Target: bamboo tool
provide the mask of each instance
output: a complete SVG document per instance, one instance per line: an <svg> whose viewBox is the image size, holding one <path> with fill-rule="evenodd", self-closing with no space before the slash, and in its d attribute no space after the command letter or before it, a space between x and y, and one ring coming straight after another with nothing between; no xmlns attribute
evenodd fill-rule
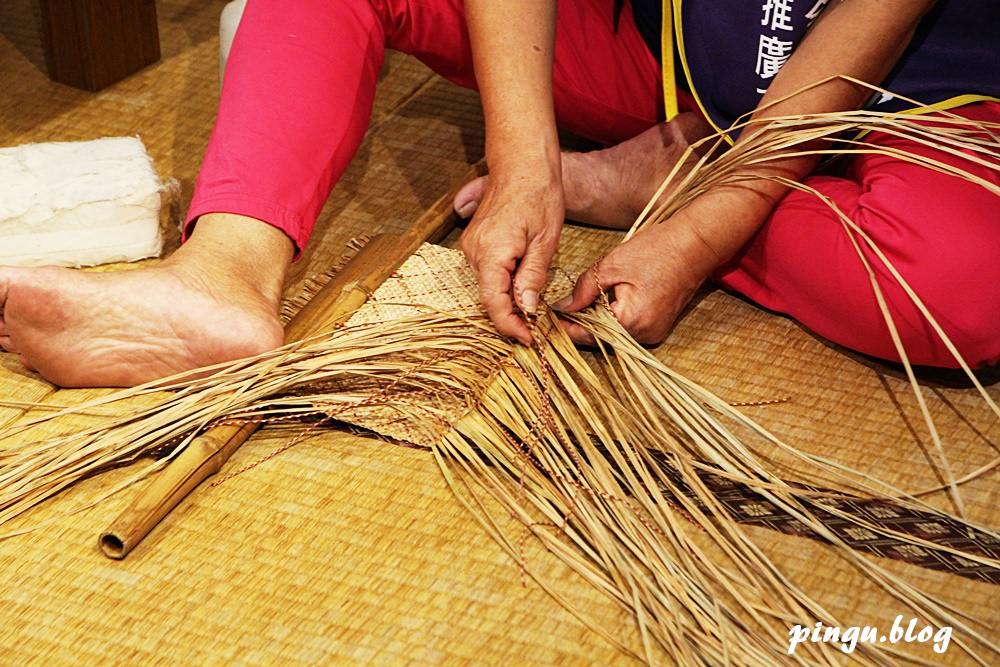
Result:
<svg viewBox="0 0 1000 667"><path fill-rule="evenodd" d="M439 242L456 226L457 218L452 209L453 191L438 200L403 234L386 233L375 236L347 262L331 281L321 288L287 324L285 339L289 342L323 333L344 322L367 301L368 296L425 242ZM178 504L206 478L216 473L231 456L260 427L258 422L239 425L221 425L212 428L196 438L138 496L99 537L99 548L109 558L122 559ZM484 163L480 162L473 166L463 183L486 172Z"/></svg>
<svg viewBox="0 0 1000 667"><path fill-rule="evenodd" d="M748 514L770 517L776 508L829 543L810 557L832 556L871 585L862 596L880 609L898 603L932 625L955 628L955 644L981 665L980 648L998 656L1000 649L963 600L947 600L850 549L845 532L903 540L910 554L930 548L929 533L906 534L897 527L875 525L869 512L847 513L844 494L868 496L940 513L908 490L876 475L800 449L668 367L632 339L601 300L599 306L570 316L594 335L602 350L593 358L581 357L549 309L540 311L532 347L518 346L498 335L479 308L475 280L459 252L428 244L417 250L367 301L364 325L340 327L326 335L232 364L207 379L169 380L47 412L3 431L8 438L68 414L88 414L111 403L170 387L151 407L69 433L0 447L0 477L19 483L0 483L0 526L90 473L183 440L184 446L214 420L324 415L429 448L456 497L528 575L598 634L650 663L757 665L778 662L793 618L842 627L841 606L824 598L837 588L812 589L795 584L797 569L769 554L774 535L758 537L734 524L734 513L701 476L703 460L716 466L725 482L745 485L761 498L746 504ZM702 159L662 203L667 211L717 183L737 183L751 166L785 159L823 136L882 126L904 136L934 139L949 152L968 151L970 162L993 164L995 133L958 119L943 128L876 112L853 112L848 116L798 117L786 127L748 135L751 139L708 163ZM524 546L530 539L633 615L637 632L628 639L575 603ZM910 656L893 648L859 645L851 661L881 666ZM832 664L841 651L831 644L800 645L800 664ZM960 552L945 542L946 558L1000 568L995 554ZM904 158L942 171L945 162L903 151ZM958 176L1000 192L986 179L955 167ZM896 155L860 140L848 150ZM673 468L664 471L653 452L673 453ZM949 485L955 487L992 469L990 463ZM893 266L873 241L866 241L890 272ZM804 486L830 479L832 494ZM918 307L922 302L899 275L893 274ZM833 206L854 241L853 221ZM962 530L981 529L952 516ZM947 339L925 308L926 320ZM982 397L1000 415L989 393ZM888 308L880 301L891 333ZM647 218L658 225L662 212ZM445 401L455 398L454 414Z"/></svg>

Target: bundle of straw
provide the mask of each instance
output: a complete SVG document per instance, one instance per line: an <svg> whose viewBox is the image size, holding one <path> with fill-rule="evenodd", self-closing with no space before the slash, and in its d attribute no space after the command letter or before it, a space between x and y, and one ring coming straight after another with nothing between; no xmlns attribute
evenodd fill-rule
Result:
<svg viewBox="0 0 1000 667"><path fill-rule="evenodd" d="M934 545L843 511L837 501L847 493L881 498L925 512L940 513L906 492L820 457L804 454L707 390L673 372L632 340L610 313L606 300L572 318L593 334L599 349L597 370L581 355L546 308L531 322L535 344L526 348L501 338L478 307L392 302L392 286L372 298L392 313L374 321L354 320L334 331L253 358L214 367L207 376L171 378L46 414L5 431L23 441L17 448L0 448L0 524L8 523L86 475L160 451L175 457L199 432L226 419L274 421L306 416L354 423L430 447L448 484L492 537L546 590L607 640L647 662L691 665L800 663L833 664L843 657L834 644L804 643L793 657L785 654L787 631L792 624L843 626L822 604L792 583L703 483L706 470L748 487L825 539L834 553L926 622L955 628L954 644L982 665L1000 652L977 622L853 551L821 518L831 514L858 527L920 548ZM886 150L858 138L845 140L852 149L814 148L814 141L873 128L931 142L991 166L1000 146L992 127L944 114L936 126L916 125L910 117L865 111L767 120L768 130L714 160L698 159L687 173L672 172L633 230L664 220L704 189L741 180L747 167L796 154ZM524 561L522 542L526 532L633 615L642 639L642 647L626 646L574 607ZM152 406L55 436L32 439L38 425L66 415L99 413L118 401L160 395ZM823 493L778 475L767 455L776 448L797 459L811 479L827 480L835 488ZM859 645L853 659L862 664L893 664L898 658L915 659L894 645ZM946 342L946 335L865 233L838 211L851 238L872 247ZM898 338L894 336L943 463L948 461ZM432 252L450 271L463 272L460 256ZM951 346L989 407L1000 417L998 408ZM966 178L961 171L911 155L913 161ZM999 568L998 559L963 553L961 557ZM951 476L949 490L960 503L959 483ZM146 467L111 492L150 472ZM891 315L882 303L888 329L894 331Z"/></svg>

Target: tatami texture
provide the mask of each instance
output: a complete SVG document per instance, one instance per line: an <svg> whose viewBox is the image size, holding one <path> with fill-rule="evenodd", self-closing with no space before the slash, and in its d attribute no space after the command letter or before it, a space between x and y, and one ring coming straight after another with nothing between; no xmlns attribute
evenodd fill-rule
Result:
<svg viewBox="0 0 1000 667"><path fill-rule="evenodd" d="M48 523L34 532L0 541L0 663L293 664L609 664L628 661L534 585L451 496L429 452L327 429L280 455L215 486L203 485L123 562L108 561L96 549L97 535L133 495L135 488L69 517L59 513L101 496L125 473L117 470L87 481L20 524ZM668 365L734 403L789 397L785 403L744 409L796 447L830 457L912 492L939 486L944 481L910 388L899 372L834 349L791 322L719 291L706 290L657 353ZM50 83L44 75L32 0L4 0L0 5L0 145L139 134L162 177L180 181L182 205L186 205L212 125L217 94L217 18L223 2L158 1L163 61L96 95ZM436 77L413 59L393 54L383 72L371 130L359 155L323 211L314 243L292 273L290 293L337 261L352 236L404 228L483 156L483 132L477 97ZM814 541L746 527L796 583L822 601L845 624L890 626L896 614L913 615ZM928 383L924 387L956 477L972 472L997 458L1000 424L972 390ZM998 587L889 560L883 566L984 622L983 633L1000 642ZM529 542L526 556L593 620L638 647L629 617ZM14 356L0 354L0 400L65 404L96 395L103 390L60 391L21 368ZM558 261L566 269L581 270L617 241L614 233L569 226ZM961 486L969 519L990 528L1000 524L996 470ZM256 462L286 442L288 429L264 428L234 456L222 473ZM954 645L945 656L912 649L934 663L969 664ZM1 408L0 424L25 418L17 408ZM929 500L953 511L945 494L935 493ZM1000 401L1000 386L988 392Z"/></svg>

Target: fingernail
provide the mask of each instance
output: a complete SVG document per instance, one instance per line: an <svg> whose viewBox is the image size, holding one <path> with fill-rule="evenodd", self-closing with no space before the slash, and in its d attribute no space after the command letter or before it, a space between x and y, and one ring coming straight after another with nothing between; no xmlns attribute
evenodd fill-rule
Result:
<svg viewBox="0 0 1000 667"><path fill-rule="evenodd" d="M555 302L551 307L555 310L560 311L564 310L570 306L572 302L572 295L567 295L567 296Z"/></svg>
<svg viewBox="0 0 1000 667"><path fill-rule="evenodd" d="M525 290L521 295L521 305L523 310L527 313L534 314L538 305L538 293L533 290Z"/></svg>
<svg viewBox="0 0 1000 667"><path fill-rule="evenodd" d="M459 216L465 219L471 218L477 209L478 207L478 202L474 200L470 200L456 208L456 211Z"/></svg>

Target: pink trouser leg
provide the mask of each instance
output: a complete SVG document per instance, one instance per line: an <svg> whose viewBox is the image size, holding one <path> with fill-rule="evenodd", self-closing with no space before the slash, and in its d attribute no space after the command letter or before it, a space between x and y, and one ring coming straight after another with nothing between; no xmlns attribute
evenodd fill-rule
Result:
<svg viewBox="0 0 1000 667"><path fill-rule="evenodd" d="M387 46L413 55L456 84L476 87L461 0L252 0L247 6L230 55L216 125L203 163L188 216L187 232L199 215L212 212L236 213L263 220L285 231L300 249L306 245L316 218L331 189L354 156L368 126L378 74ZM556 115L562 126L598 141L615 144L655 124L662 105L658 65L647 50L626 9L616 34L612 24L612 3L600 0L567 0L559 4L554 80Z"/></svg>
<svg viewBox="0 0 1000 667"><path fill-rule="evenodd" d="M357 150L367 127L378 73L386 46L413 54L442 75L463 86L475 87L470 48L460 0L255 0L249 3L230 56L218 117L189 212L188 230L199 215L211 212L236 213L263 220L285 231L300 249L305 246L323 202ZM807 182L832 198L871 235L919 295L973 366L1000 360L1000 213L997 198L979 187L892 158L865 156L852 159L846 177L814 176ZM771 309L786 313L836 343L881 358L898 360L863 267L838 220L813 196L793 191L779 204L770 220L740 256L716 275L717 282ZM663 109L658 66L642 42L626 8L617 33L613 30L611 4L603 0L565 0L559 4L554 77L555 106L560 126L609 145L629 138L656 123ZM869 249L865 254L874 265L911 359L923 365L957 365ZM1000 121L1000 104L981 103L958 110L966 116ZM979 167L978 174L996 182L996 173ZM878 134L873 139L887 144L902 141ZM930 150L903 141L907 150ZM956 160L935 150L937 159Z"/></svg>
<svg viewBox="0 0 1000 667"><path fill-rule="evenodd" d="M880 155L853 156L843 177L813 176L805 182L829 197L873 239L930 311L969 364L973 367L1000 361L1000 199L983 187L894 158ZM764 227L731 265L718 273L715 281L766 307L790 315L816 333L839 344L882 359L899 360L864 267L841 224L829 208L811 193L792 192L784 198ZM865 256L873 266L908 355L912 363L957 368L957 362L871 249L864 247ZM990 169L907 140L883 134L871 134L869 141L928 156L970 171L1000 186L1000 175ZM953 111L967 118L1000 122L1000 103L977 103Z"/></svg>
<svg viewBox="0 0 1000 667"><path fill-rule="evenodd" d="M187 233L199 215L212 212L234 213L260 219L282 229L301 250L306 244L316 218L332 186L355 153L369 121L377 76L383 60L385 39L382 27L366 0L295 0L251 0L246 8L229 57L216 124L198 178L195 194L188 212Z"/></svg>

